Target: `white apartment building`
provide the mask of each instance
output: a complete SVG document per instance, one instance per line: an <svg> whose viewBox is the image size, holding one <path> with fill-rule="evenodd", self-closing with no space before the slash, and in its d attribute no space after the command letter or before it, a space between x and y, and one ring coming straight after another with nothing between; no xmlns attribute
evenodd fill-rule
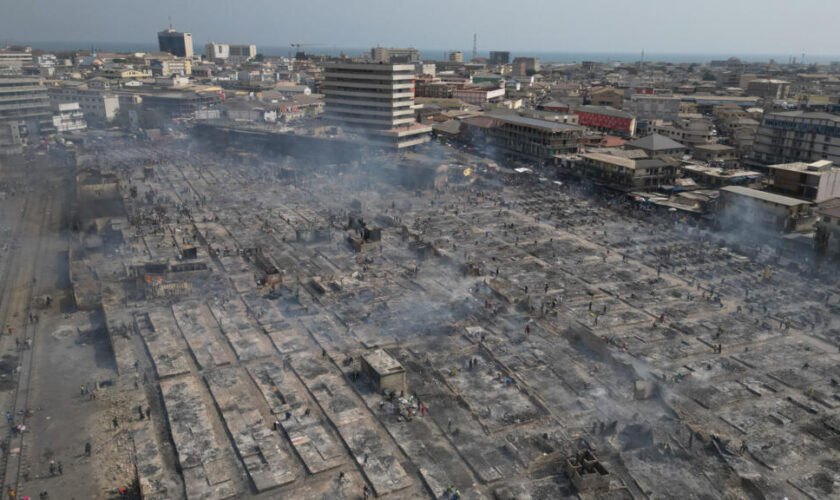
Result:
<svg viewBox="0 0 840 500"><path fill-rule="evenodd" d="M16 51L4 49L0 49L0 68L20 71L24 65L31 63L33 59L31 52Z"/></svg>
<svg viewBox="0 0 840 500"><path fill-rule="evenodd" d="M114 94L103 92L98 90L90 89L83 85L78 86L70 86L58 87L49 89L50 100L53 106L57 107L61 104L66 103L78 103L79 107L83 113L88 123L92 123L103 125L113 120L119 109L119 98Z"/></svg>
<svg viewBox="0 0 840 500"><path fill-rule="evenodd" d="M328 65L325 69L325 79L322 90L325 95L326 117L348 131L354 131L366 135L377 145L399 149L414 146L428 141L431 128L416 122L414 112L414 64L359 63L342 62Z"/></svg>
<svg viewBox="0 0 840 500"><path fill-rule="evenodd" d="M57 133L61 133L86 129L87 125L84 118L84 114L81 110L79 104L75 103L62 103L57 105L57 113L53 115L52 119L53 125Z"/></svg>
<svg viewBox="0 0 840 500"><path fill-rule="evenodd" d="M216 62L222 62L229 61L235 63L239 63L244 62L255 57L257 53L257 49L255 45L251 44L238 45L213 43L205 44L205 57Z"/></svg>

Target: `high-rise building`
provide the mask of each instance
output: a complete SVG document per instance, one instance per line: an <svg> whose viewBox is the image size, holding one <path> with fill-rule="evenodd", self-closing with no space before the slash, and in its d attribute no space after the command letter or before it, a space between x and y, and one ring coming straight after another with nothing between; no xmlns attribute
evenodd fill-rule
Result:
<svg viewBox="0 0 840 500"><path fill-rule="evenodd" d="M0 137L0 153L7 153L19 151L27 138L37 138L42 130L52 128L51 119L52 115L48 93L41 78L16 77L0 77L0 128L4 129Z"/></svg>
<svg viewBox="0 0 840 500"><path fill-rule="evenodd" d="M519 76L524 76L539 72L541 68L540 59L533 57L518 57L513 60L513 74Z"/></svg>
<svg viewBox="0 0 840 500"><path fill-rule="evenodd" d="M214 42L205 45L205 58L218 62L230 61L234 63L244 62L255 57L257 53L256 46L252 44L248 45L242 45L220 44Z"/></svg>
<svg viewBox="0 0 840 500"><path fill-rule="evenodd" d="M459 51L457 51L449 53L449 62L462 63L463 61L463 53Z"/></svg>
<svg viewBox="0 0 840 500"><path fill-rule="evenodd" d="M384 63L393 64L416 63L420 61L419 51L415 48L411 47L407 48L393 48L375 47L371 49L371 59L376 62L380 62Z"/></svg>
<svg viewBox="0 0 840 500"><path fill-rule="evenodd" d="M186 33L178 32L170 28L164 31L158 32L159 47L160 51L167 52L176 56L188 58L192 58L194 54L192 36L190 33Z"/></svg>
<svg viewBox="0 0 840 500"><path fill-rule="evenodd" d="M205 44L204 54L205 58L217 62L222 62L227 60L230 56L230 46L227 44L220 44L213 42Z"/></svg>
<svg viewBox="0 0 840 500"><path fill-rule="evenodd" d="M489 56L489 64L494 65L508 64L510 61L510 51L490 51Z"/></svg>
<svg viewBox="0 0 840 500"><path fill-rule="evenodd" d="M416 122L414 112L414 64L397 64L340 62L327 65L325 69L325 79L321 90L325 94L326 118L350 131L358 132L369 137L373 144L397 149L409 147L428 141L431 128Z"/></svg>
<svg viewBox="0 0 840 500"><path fill-rule="evenodd" d="M257 53L256 45L251 44L249 45L229 45L229 52L230 58L234 61L240 61L244 62L255 57Z"/></svg>

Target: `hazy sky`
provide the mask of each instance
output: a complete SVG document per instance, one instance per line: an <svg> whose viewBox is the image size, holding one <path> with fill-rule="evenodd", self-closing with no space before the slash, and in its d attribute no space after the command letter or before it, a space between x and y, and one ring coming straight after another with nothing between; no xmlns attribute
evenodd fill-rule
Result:
<svg viewBox="0 0 840 500"><path fill-rule="evenodd" d="M319 42L331 47L410 46L429 49L471 50L473 32L478 34L479 50L599 52L695 53L840 54L840 42L836 28L840 13L840 1L828 0L559 0L163 0L0 0L0 41L70 41L74 42L117 41L156 44L156 31L167 26L169 15L176 30L191 32L197 47L211 41L286 47L291 42Z"/></svg>

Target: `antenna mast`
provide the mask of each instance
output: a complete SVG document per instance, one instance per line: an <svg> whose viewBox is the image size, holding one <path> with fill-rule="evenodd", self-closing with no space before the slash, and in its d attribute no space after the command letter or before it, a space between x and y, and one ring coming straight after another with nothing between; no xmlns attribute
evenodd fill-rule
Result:
<svg viewBox="0 0 840 500"><path fill-rule="evenodd" d="M473 59L477 58L477 51L478 53L477 46L477 33L474 33L473 38L472 56L472 60Z"/></svg>

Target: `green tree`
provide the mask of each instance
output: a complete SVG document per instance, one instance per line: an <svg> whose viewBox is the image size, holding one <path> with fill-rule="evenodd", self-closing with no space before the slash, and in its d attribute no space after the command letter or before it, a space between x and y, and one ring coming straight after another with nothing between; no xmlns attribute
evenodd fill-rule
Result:
<svg viewBox="0 0 840 500"><path fill-rule="evenodd" d="M257 53L253 59L255 61L259 62L263 62L265 58L265 56L261 53Z"/></svg>
<svg viewBox="0 0 840 500"><path fill-rule="evenodd" d="M709 71L705 71L702 76L702 80L705 81L715 81L716 79L715 75Z"/></svg>

